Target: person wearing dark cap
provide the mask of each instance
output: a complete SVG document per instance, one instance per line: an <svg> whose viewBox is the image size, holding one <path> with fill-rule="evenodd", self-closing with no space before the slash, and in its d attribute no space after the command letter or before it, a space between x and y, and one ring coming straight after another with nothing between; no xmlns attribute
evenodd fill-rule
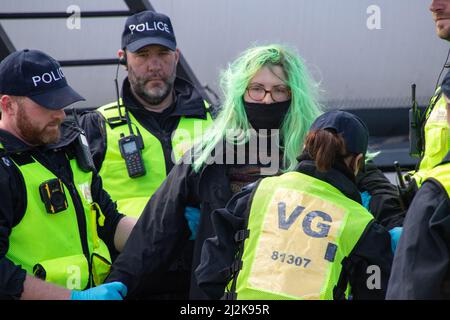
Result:
<svg viewBox="0 0 450 320"><path fill-rule="evenodd" d="M86 161L81 161L80 144L82 129L64 122L65 116L64 107L84 99L69 86L60 66L56 60L41 51L24 49L10 54L0 64L0 103L2 112L0 124L0 299L122 299L126 294L126 287L119 282L102 285L111 264L110 251L121 250L136 221L119 214L109 196L102 188L102 181L93 168L86 166Z"/></svg>
<svg viewBox="0 0 450 320"><path fill-rule="evenodd" d="M217 235L204 241L200 265L195 272L200 287L211 299L348 299L384 299L392 260L389 234L361 204L361 197L354 178L364 165L364 156L367 150L369 133L366 126L358 117L343 111L330 111L319 116L309 130L296 170L277 177L266 178L246 187L243 191L232 198L225 208L213 211L211 218ZM377 278L368 279L375 273Z"/></svg>
<svg viewBox="0 0 450 320"><path fill-rule="evenodd" d="M128 299L141 298L144 288L158 288L153 283L162 282L163 286L181 286L175 277L168 278L162 276L173 259L179 256L189 239L195 239L193 252L190 257L192 261L192 271L187 278L190 284L186 291L190 299L198 300L207 298L199 287L193 272L199 264L202 245L205 239L213 236L215 232L211 224L210 214L215 209L224 207L231 197L245 186L263 177L274 175L294 169L307 132L314 119L321 113L321 107L317 100L316 85L310 76L307 67L294 49L277 43L260 46L252 46L241 53L223 72L220 81L226 97L214 125L205 134L199 143L176 164L160 187L153 195L141 215L123 251L117 258L106 281L120 281L126 284L129 290ZM201 211L197 228L192 228L185 219L186 206L200 207Z"/></svg>
<svg viewBox="0 0 450 320"><path fill-rule="evenodd" d="M103 179L104 187L118 205L118 210L128 216L139 217L148 201L164 180L174 165L212 122L208 104L194 86L186 80L176 76L177 65L180 58L180 53L170 18L163 14L150 11L144 11L128 17L123 31L121 49L118 53L121 64L125 65L129 75L123 82L120 99L82 116L81 123L87 134L95 165ZM186 298L185 293L190 283L183 281L190 273L190 253L193 243L189 240L187 252L174 263L166 277L161 277L160 284L152 284L152 293L144 294L148 298ZM191 227L198 222L199 208L187 207L185 211L186 219ZM138 157L137 161L128 161L124 151L126 146ZM133 131L127 126L130 121ZM133 144L133 133L137 143ZM126 145L119 142L128 142Z"/></svg>
<svg viewBox="0 0 450 320"><path fill-rule="evenodd" d="M421 187L413 199L405 218L403 229L395 254L387 295L387 299L450 299L450 204L449 200L450 188L450 151L442 161L428 172ZM449 113L450 101L450 71L445 77L441 86L447 112L447 121L450 125Z"/></svg>
<svg viewBox="0 0 450 320"><path fill-rule="evenodd" d="M442 90L438 87L435 91L435 93L421 118L421 123L418 124L421 144L418 149L420 156L420 161L415 172L411 173L415 183L410 187L412 196L417 189L416 186L420 188L421 185L428 175L428 171L440 163L450 149L450 133L446 118L447 109ZM443 40L450 41L450 21L448 17L450 14L450 0L432 0L429 9L431 11L433 20L435 23L436 34Z"/></svg>

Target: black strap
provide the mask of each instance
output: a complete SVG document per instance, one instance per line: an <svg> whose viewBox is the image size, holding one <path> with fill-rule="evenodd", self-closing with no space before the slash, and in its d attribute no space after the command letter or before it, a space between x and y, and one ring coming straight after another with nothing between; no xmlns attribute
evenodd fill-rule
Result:
<svg viewBox="0 0 450 320"><path fill-rule="evenodd" d="M234 292L226 292L222 298L220 299L223 300L236 300L237 298L237 294Z"/></svg>
<svg viewBox="0 0 450 320"><path fill-rule="evenodd" d="M431 98L429 104L425 110L423 116L422 122L420 128L420 138L422 142L422 150L420 151L422 155L422 159L417 163L416 168L416 172L419 167L420 167L420 163L422 162L424 151L425 153L425 126L434 108L440 99L442 94L442 91L440 87L439 89ZM436 99L433 101L434 97Z"/></svg>

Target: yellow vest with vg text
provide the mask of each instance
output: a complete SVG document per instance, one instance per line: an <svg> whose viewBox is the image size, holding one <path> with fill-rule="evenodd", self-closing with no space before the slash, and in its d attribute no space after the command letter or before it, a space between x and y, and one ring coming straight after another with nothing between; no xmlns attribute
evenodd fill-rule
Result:
<svg viewBox="0 0 450 320"><path fill-rule="evenodd" d="M433 109L430 109L429 114L426 115L427 119L424 129L424 139L425 145L424 150L424 154L419 166L419 169L413 176L419 187L427 176L427 172L441 162L442 160L450 149L450 142L449 127L447 121L447 106L443 95L436 94L431 100L430 105L436 103Z"/></svg>
<svg viewBox="0 0 450 320"><path fill-rule="evenodd" d="M248 222L249 237L244 242L242 258L242 267L235 280L235 291L238 299L333 299L333 290L338 282L342 268L341 261L350 254L373 217L362 205L346 197L333 186L320 180L298 172L290 172L278 177L263 178L254 194L251 204Z"/></svg>
<svg viewBox="0 0 450 320"><path fill-rule="evenodd" d="M145 206L153 194L159 187L166 177L166 167L163 146L156 136L151 133L138 122L130 112L130 118L136 134L138 128L142 136L144 144L142 155L146 171L146 175L132 179L128 175L125 162L121 155L118 143L122 132L127 137L130 133L126 123L122 123L116 126L111 126L106 123L107 145L106 154L101 169L99 173L103 181L103 187L110 195L113 200L117 202L119 212L134 217L139 217ZM172 162L177 162L183 155L187 151L193 146L194 142L201 138L205 130L213 122L208 111L206 119L181 117L178 125L172 136L171 143L173 151L172 156ZM112 119L119 116L116 102L112 103L97 109L107 119ZM122 106L122 115L126 112Z"/></svg>
<svg viewBox="0 0 450 320"><path fill-rule="evenodd" d="M104 217L97 204L92 201L91 194L92 172L82 172L78 167L75 160L70 160L73 176L73 184L67 185L63 184L68 206L65 210L53 214L47 213L45 205L40 196L39 187L45 181L57 178L51 171L34 159L30 157L34 161L26 164L18 164L14 162L22 175L26 190L26 211L20 222L13 228L9 237L9 247L6 257L14 263L21 266L29 274L70 289L82 290L102 283L109 273L111 260L106 244L97 235L97 224L103 225ZM84 212L78 216L69 190L75 190L80 198ZM85 235L84 241L87 245L87 252L82 249L82 230Z"/></svg>

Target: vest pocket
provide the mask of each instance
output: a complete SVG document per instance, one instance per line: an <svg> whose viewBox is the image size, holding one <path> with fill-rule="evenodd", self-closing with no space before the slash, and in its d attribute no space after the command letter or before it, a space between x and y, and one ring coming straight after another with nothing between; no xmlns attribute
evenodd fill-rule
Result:
<svg viewBox="0 0 450 320"><path fill-rule="evenodd" d="M81 255L75 255L42 261L34 265L33 270L33 274L37 277L41 279L67 288L71 290L82 290L87 288L89 283L89 268L88 263L84 255L80 254Z"/></svg>
<svg viewBox="0 0 450 320"><path fill-rule="evenodd" d="M107 259L103 257L96 253L93 253L91 257L92 265L92 273L93 277L94 285L97 286L103 283L107 276L109 275L111 266L111 262Z"/></svg>

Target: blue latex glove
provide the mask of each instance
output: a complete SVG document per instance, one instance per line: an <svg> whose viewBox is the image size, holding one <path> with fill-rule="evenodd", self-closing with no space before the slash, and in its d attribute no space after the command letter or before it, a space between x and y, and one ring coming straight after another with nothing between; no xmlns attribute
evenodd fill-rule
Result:
<svg viewBox="0 0 450 320"><path fill-rule="evenodd" d="M389 231L391 238L391 245L392 251L394 254L400 237L402 233L403 227L396 227L390 230Z"/></svg>
<svg viewBox="0 0 450 320"><path fill-rule="evenodd" d="M362 204L369 212L369 207L371 199L371 196L368 191L363 191L365 192L360 193L362 202Z"/></svg>
<svg viewBox="0 0 450 320"><path fill-rule="evenodd" d="M197 231L200 217L200 210L197 208L191 207L187 207L185 208L185 212L184 214L191 232L191 236L190 236L189 240L195 240L196 238Z"/></svg>
<svg viewBox="0 0 450 320"><path fill-rule="evenodd" d="M123 283L119 282L112 282L110 283L103 284L93 288L82 291L72 291L71 300L123 300L127 293L127 287Z"/></svg>

